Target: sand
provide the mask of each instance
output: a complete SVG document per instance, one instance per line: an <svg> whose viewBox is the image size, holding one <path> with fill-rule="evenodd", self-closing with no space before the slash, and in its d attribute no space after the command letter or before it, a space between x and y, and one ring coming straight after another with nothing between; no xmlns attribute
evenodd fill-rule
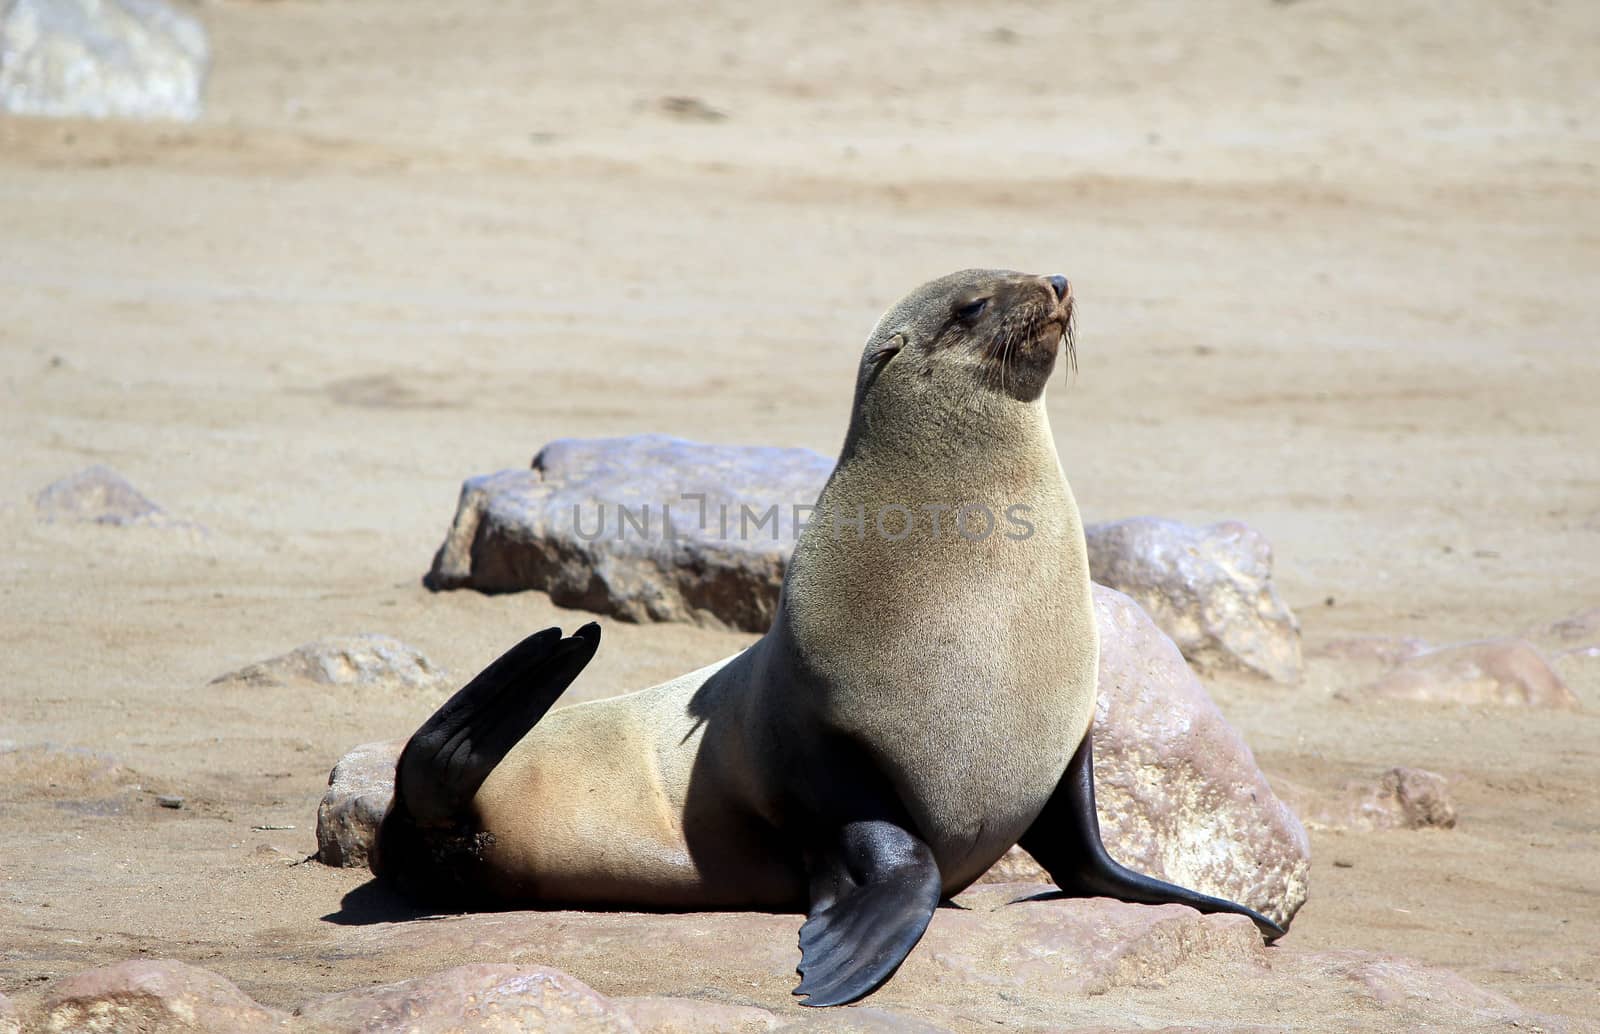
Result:
<svg viewBox="0 0 1600 1034"><path fill-rule="evenodd" d="M1416 635L1439 643L1508 633L1600 604L1600 299L1599 7L1472 0L1448 6L1232 2L1181 15L1168 5L807 4L765 15L743 5L472 5L229 1L200 6L216 54L204 120L188 126L0 120L0 430L9 452L0 479L0 740L99 751L132 773L119 781L92 767L0 785L0 993L23 996L53 977L139 954L178 957L222 972L263 1002L285 1006L351 981L310 947L364 873L290 864L314 850L314 809L330 766L352 744L407 734L437 699L382 691L208 687L214 676L321 636L379 630L411 642L464 678L532 628L584 619L537 595L430 594L420 583L466 476L525 463L551 437L662 431L710 441L838 448L859 344L881 308L923 279L967 265L1066 273L1079 297L1079 375L1053 385L1048 401L1064 464L1089 521L1141 514L1249 521L1274 542L1280 587L1301 618L1308 650L1349 635ZM1270 776L1319 788L1400 763L1449 775L1462 818L1452 832L1315 833L1312 896L1290 934L1298 946L1394 951L1448 967L1527 1006L1600 1021L1600 680L1576 671L1582 714L1345 703L1332 694L1360 677L1350 663L1313 658L1302 686L1209 680ZM609 622L606 645L573 696L635 688L731 652L749 635ZM44 484L98 461L207 531L40 524L30 500Z"/></svg>

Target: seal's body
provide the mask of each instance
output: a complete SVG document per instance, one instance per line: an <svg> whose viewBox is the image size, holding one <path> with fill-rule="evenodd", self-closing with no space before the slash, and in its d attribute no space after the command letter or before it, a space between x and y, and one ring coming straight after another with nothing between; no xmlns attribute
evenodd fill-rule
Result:
<svg viewBox="0 0 1600 1034"><path fill-rule="evenodd" d="M799 992L814 1006L855 1000L885 981L921 936L938 901L968 885L1019 841L1067 891L1249 914L1271 936L1282 931L1249 909L1131 873L1105 856L1095 820L1088 732L1094 711L1098 649L1082 524L1057 456L1042 394L1064 339L1070 353L1071 297L1065 278L970 270L924 285L879 320L862 359L850 429L838 463L794 549L773 628L743 653L651 689L543 714L592 656L600 634L593 624L566 639L554 628L526 639L456 695L409 742L398 766L395 799L380 831L373 869L405 890L464 905L539 901L678 908L806 907Z"/></svg>

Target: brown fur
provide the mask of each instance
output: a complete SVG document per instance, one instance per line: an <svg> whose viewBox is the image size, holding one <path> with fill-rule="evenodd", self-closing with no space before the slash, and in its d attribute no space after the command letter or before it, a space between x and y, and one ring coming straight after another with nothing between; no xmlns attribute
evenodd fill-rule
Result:
<svg viewBox="0 0 1600 1034"><path fill-rule="evenodd" d="M886 313L866 343L842 457L792 555L777 619L765 637L736 657L638 693L558 710L540 722L491 774L474 800L474 872L497 898L675 907L798 907L806 902L805 861L816 827L851 813L853 792L870 781L891 791L938 861L945 892L960 890L1016 842L1046 802L1092 719L1098 648L1081 523L1057 457L1042 396L1064 338L1070 342L1070 300L1060 302L1046 279L1000 271L966 271L924 285ZM985 504L1002 525L980 542L950 531L956 506ZM896 541L877 534L872 516L891 503L906 507L916 524ZM1012 539L1003 514L1013 505L1027 506L1032 536ZM846 521L861 507L867 514L866 535L859 539ZM931 503L951 506L942 518L921 509Z"/></svg>

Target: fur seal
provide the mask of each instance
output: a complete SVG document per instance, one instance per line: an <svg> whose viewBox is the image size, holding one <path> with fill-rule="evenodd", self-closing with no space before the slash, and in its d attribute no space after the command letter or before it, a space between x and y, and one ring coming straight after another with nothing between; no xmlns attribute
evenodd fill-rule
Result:
<svg viewBox="0 0 1600 1034"><path fill-rule="evenodd" d="M1063 345L1072 353L1072 295L1066 278L974 269L929 282L888 310L871 333L859 366L851 420L838 463L794 549L771 630L741 654L649 689L545 713L596 652L601 630L591 622L569 637L552 627L524 639L458 692L410 738L398 762L395 794L372 853L375 874L408 894L435 905L474 909L536 902L677 909L802 909L798 994L812 1007L853 1002L886 981L918 942L941 900L964 889L1015 843L1032 853L1064 892L1249 915L1270 941L1284 931L1257 911L1131 872L1111 859L1101 843L1094 802L1090 735L1099 655L1083 529L1057 454L1042 397ZM1005 531L959 518L973 507L1018 518Z"/></svg>

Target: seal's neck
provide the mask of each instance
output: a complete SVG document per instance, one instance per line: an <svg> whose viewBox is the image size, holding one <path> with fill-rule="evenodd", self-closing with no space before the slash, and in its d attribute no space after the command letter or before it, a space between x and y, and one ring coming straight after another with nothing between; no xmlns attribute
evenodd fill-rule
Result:
<svg viewBox="0 0 1600 1034"><path fill-rule="evenodd" d="M1034 483L1042 467L1060 469L1043 397L1027 403L990 391L955 405L907 406L902 398L889 413L869 398L858 401L829 489L842 488L851 482L871 480L871 501L885 502L900 494L907 504L965 495L970 497L1002 495ZM855 502L851 499L830 499L826 489L822 501Z"/></svg>

